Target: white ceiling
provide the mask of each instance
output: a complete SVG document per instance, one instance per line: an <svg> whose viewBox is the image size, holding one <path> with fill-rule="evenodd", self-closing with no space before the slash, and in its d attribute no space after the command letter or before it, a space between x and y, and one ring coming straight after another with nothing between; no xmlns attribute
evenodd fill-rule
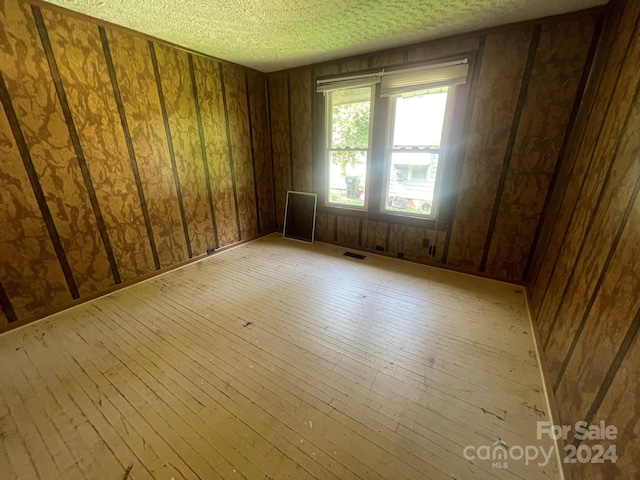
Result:
<svg viewBox="0 0 640 480"><path fill-rule="evenodd" d="M583 9L607 3L605 0L270 0L47 0L52 3L135 30L213 56L267 72L395 47L469 31Z"/></svg>

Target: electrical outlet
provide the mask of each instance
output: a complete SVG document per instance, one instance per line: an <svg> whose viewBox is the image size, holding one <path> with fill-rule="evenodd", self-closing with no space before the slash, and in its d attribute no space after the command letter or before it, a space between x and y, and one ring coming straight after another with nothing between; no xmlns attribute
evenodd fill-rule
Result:
<svg viewBox="0 0 640 480"><path fill-rule="evenodd" d="M376 244L375 248L377 251L381 251L384 252L385 250L385 248L383 246L377 245Z"/></svg>
<svg viewBox="0 0 640 480"><path fill-rule="evenodd" d="M215 248L211 248L207 249L206 253L209 255L213 254L214 252L215 254Z"/></svg>
<svg viewBox="0 0 640 480"><path fill-rule="evenodd" d="M397 252L397 257L400 259L404 259L404 253L402 252Z"/></svg>
<svg viewBox="0 0 640 480"><path fill-rule="evenodd" d="M424 248L428 248L429 246L429 240L428 238L424 238L422 242L422 247Z"/></svg>

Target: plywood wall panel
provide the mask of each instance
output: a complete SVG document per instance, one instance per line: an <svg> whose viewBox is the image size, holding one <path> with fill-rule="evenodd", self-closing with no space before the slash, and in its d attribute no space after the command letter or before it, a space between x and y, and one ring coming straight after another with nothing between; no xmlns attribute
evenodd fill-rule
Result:
<svg viewBox="0 0 640 480"><path fill-rule="evenodd" d="M335 229L336 223L336 216L334 215L321 212L318 212L316 216L315 239L322 242L331 243L335 243L335 237L336 233Z"/></svg>
<svg viewBox="0 0 640 480"><path fill-rule="evenodd" d="M252 71L247 71L247 80L249 97L256 179L256 186L260 225L260 233L271 232L275 228L274 212L273 169L270 147L270 134L268 126L266 86L266 76Z"/></svg>
<svg viewBox="0 0 640 480"><path fill-rule="evenodd" d="M184 207L186 221L193 257L205 253L207 249L215 246L213 226L208 200L205 169L200 141L198 121L187 53L167 46L156 44L155 48L160 76L161 86L171 134L173 148L180 186L181 201Z"/></svg>
<svg viewBox="0 0 640 480"><path fill-rule="evenodd" d="M318 66L313 68L314 77L319 77L341 73L340 72L339 64L335 63L327 64Z"/></svg>
<svg viewBox="0 0 640 480"><path fill-rule="evenodd" d="M372 220L364 220L363 224L362 243L363 247L370 250L377 250L377 247L382 247L383 251L386 250L387 242L387 232L388 226L387 222L376 221Z"/></svg>
<svg viewBox="0 0 640 480"><path fill-rule="evenodd" d="M585 44L584 39L593 37L595 22L593 18L582 18L564 22L559 22L542 27L539 41L507 175L486 265L486 273L499 278L522 278L525 266L522 260L528 256L565 134L573 105L563 99L575 98L582 75L590 44ZM567 30L575 33L570 36L566 35Z"/></svg>
<svg viewBox="0 0 640 480"><path fill-rule="evenodd" d="M193 57L195 75L199 98L210 177L211 187L213 196L215 217L220 246L228 245L240 240L240 233L237 226L237 217L233 189L233 183L229 158L229 145L227 139L225 114L222 93L221 80L218 63L202 57Z"/></svg>
<svg viewBox="0 0 640 480"><path fill-rule="evenodd" d="M415 62L431 60L467 52L471 52L476 50L480 47L481 36L473 36L469 37L435 42L416 46L408 48L407 58L408 62Z"/></svg>
<svg viewBox="0 0 640 480"><path fill-rule="evenodd" d="M0 37L6 40L0 43L0 63L6 84L37 173L81 295L88 295L114 285L104 244L99 234L96 220L62 111L39 34L29 5L22 2L7 1L0 15Z"/></svg>
<svg viewBox="0 0 640 480"><path fill-rule="evenodd" d="M284 215L287 191L292 189L291 152L291 140L289 100L289 83L287 75L274 75L269 77L268 83L269 95L269 104L274 174L275 202L277 225L278 230L282 228ZM305 121L310 122L310 117Z"/></svg>
<svg viewBox="0 0 640 480"><path fill-rule="evenodd" d="M356 248L359 246L360 228L360 221L357 217L343 216L338 216L337 223L337 243L349 247Z"/></svg>
<svg viewBox="0 0 640 480"><path fill-rule="evenodd" d="M140 178L148 207L151 224L161 266L165 267L182 261L188 258L176 187L174 181L162 114L147 41L115 30L107 30L107 36L129 128L140 174Z"/></svg>
<svg viewBox="0 0 640 480"><path fill-rule="evenodd" d="M4 109L0 107L0 226L0 249L2 260L0 264L0 274L2 285L18 319L34 318L44 314L51 309L67 304L72 298L54 248L50 238L15 141Z"/></svg>
<svg viewBox="0 0 640 480"><path fill-rule="evenodd" d="M347 73L364 71L370 69L369 57L365 57L361 58L357 58L344 62L340 62L339 67L341 73Z"/></svg>
<svg viewBox="0 0 640 480"><path fill-rule="evenodd" d="M436 231L431 229L400 225L393 225L390 230L389 243L389 252L392 254L402 253L405 259L416 261L422 263L433 263L437 264L441 261L444 244L444 232L439 232L436 236ZM435 253L432 259L429 251L429 247L423 247L423 239L428 239L430 247L435 246Z"/></svg>
<svg viewBox="0 0 640 480"><path fill-rule="evenodd" d="M294 168L293 175L293 188L299 191L310 192L313 186L312 149L312 122L308 120L312 118L311 108L312 94L312 76L310 69L302 69L291 73L290 80L292 155Z"/></svg>
<svg viewBox="0 0 640 480"><path fill-rule="evenodd" d="M533 32L533 27L494 33L487 36L473 110L455 216L453 222L447 262L452 265L469 270L479 270L494 202L509 140Z"/></svg>
<svg viewBox="0 0 640 480"><path fill-rule="evenodd" d="M86 161L98 202L122 280L130 280L155 270L151 248L144 221L140 199L138 195L112 86L98 30L95 26L83 21L44 10L43 14L58 67L67 96L68 102Z"/></svg>
<svg viewBox="0 0 640 480"><path fill-rule="evenodd" d="M405 62L405 53L408 50L396 50L396 51L379 54L374 54L371 58L371 67L373 68L388 67L392 66L401 65Z"/></svg>
<svg viewBox="0 0 640 480"><path fill-rule="evenodd" d="M234 167L234 172L242 239L251 239L256 237L258 233L258 223L256 203L256 195L254 181L251 136L249 129L249 117L246 86L243 68L225 63L224 67L225 87L230 134Z"/></svg>

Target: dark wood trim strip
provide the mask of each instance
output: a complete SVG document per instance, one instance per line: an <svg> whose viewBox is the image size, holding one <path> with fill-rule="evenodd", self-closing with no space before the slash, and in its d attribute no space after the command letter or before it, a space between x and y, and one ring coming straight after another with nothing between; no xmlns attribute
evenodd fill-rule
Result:
<svg viewBox="0 0 640 480"><path fill-rule="evenodd" d="M290 174L290 180L291 190L296 190L295 186L294 177L294 170L293 147L293 141L292 118L291 93L291 89L290 74L286 74L287 84L287 92L288 114L289 152Z"/></svg>
<svg viewBox="0 0 640 480"><path fill-rule="evenodd" d="M77 299L80 297L78 288L64 249L52 215L48 205L32 160L26 141L23 134L5 82L1 72L0 73L0 100L3 106L19 151L33 191L44 221L49 237L50 238L70 292L73 299Z"/></svg>
<svg viewBox="0 0 640 480"><path fill-rule="evenodd" d="M45 53L55 87L58 99L69 131L70 137L77 159L78 163L94 214L96 219L96 223L100 234L115 283L118 284L122 282L112 247L90 175L86 161L65 92L64 87L50 41L43 17L39 8L32 5L32 12Z"/></svg>
<svg viewBox="0 0 640 480"><path fill-rule="evenodd" d="M363 219L361 218L359 218L359 222L358 241L358 245L359 247L362 246L363 232Z"/></svg>
<svg viewBox="0 0 640 480"><path fill-rule="evenodd" d="M278 220L277 203L275 181L275 168L273 160L273 150L272 127L272 121L271 98L269 86L269 77L265 75L266 104L267 108L267 112L269 147L269 158L271 162L272 178L273 207L274 219L274 231L278 231Z"/></svg>
<svg viewBox="0 0 640 480"><path fill-rule="evenodd" d="M18 320L17 316L8 296L7 295L2 282L0 282L0 307L4 314L7 319L8 323L13 323Z"/></svg>
<svg viewBox="0 0 640 480"><path fill-rule="evenodd" d="M389 252L390 237L391 227L391 223L387 223L386 233L385 244L385 252Z"/></svg>
<svg viewBox="0 0 640 480"><path fill-rule="evenodd" d="M560 301L557 306L543 347L546 349L551 338L553 331L558 320L559 312L565 300L574 277L578 261L581 255L588 236L591 230L593 220L598 208L594 208L591 214L574 263L565 285ZM595 205L600 206L604 191L604 187L608 184L615 158L620 145L620 139L627 127L632 111L631 106L628 111L616 145L616 149L603 180L599 195ZM578 196L562 239L560 251L564 245L576 211L576 207L582 196L583 191L588 175L588 169L583 179ZM592 162L598 147L604 127L613 98L613 93L608 98L606 112L603 118L596 137L598 139L592 150L590 157L590 163ZM626 62L631 44L639 27L638 22L630 39L618 73L622 70L622 67ZM555 272L560 255L557 255L555 260L550 279L551 280ZM551 281L550 280L545 287L545 291L542 299L541 306L546 298ZM612 92L616 93L620 76L617 75ZM638 97L640 88L639 86L634 94L634 102Z"/></svg>
<svg viewBox="0 0 640 480"><path fill-rule="evenodd" d="M486 36L482 36L479 40L479 44L475 56L473 67L474 69L471 81L470 88L461 136L464 141L464 148L459 149L460 161L460 175L462 175L462 171L464 167L464 161L466 157L466 151L476 97L486 40ZM446 264L452 235L455 216L460 190L460 177L457 188L450 205L450 220L447 227L441 260L441 264Z"/></svg>
<svg viewBox="0 0 640 480"><path fill-rule="evenodd" d="M310 108L310 113L311 117L310 122L311 145L310 172L310 191L312 192L319 193L315 189L316 184L315 171L316 157L315 159L316 147L317 149L315 132L316 126L316 90L314 68L309 68L310 76L310 93L311 97Z"/></svg>
<svg viewBox="0 0 640 480"><path fill-rule="evenodd" d="M222 64L219 64L219 69L222 95L225 119L226 134L228 147L228 153L230 168L232 179L232 186L236 216L236 222L238 234L238 239L242 241L242 234L238 204L237 190L233 155L233 151L230 130L228 109L224 76L224 69Z"/></svg>
<svg viewBox="0 0 640 480"><path fill-rule="evenodd" d="M334 241L337 242L338 240L338 214L334 215Z"/></svg>
<svg viewBox="0 0 640 480"><path fill-rule="evenodd" d="M402 63L405 64L409 63L409 54L411 47L407 47L402 49L403 58Z"/></svg>
<svg viewBox="0 0 640 480"><path fill-rule="evenodd" d="M108 41L104 27L98 26L99 33L101 40L108 70L122 126L129 157L143 216L156 271L161 268L160 262L156 246L145 196L142 185L136 157L129 128L118 82Z"/></svg>
<svg viewBox="0 0 640 480"><path fill-rule="evenodd" d="M523 109L527 94L540 37L541 31L541 25L537 24L533 32L528 55L518 99L511 130L506 149L501 173L495 198L490 221L487 233L479 270L483 272L485 271L497 218L507 176Z"/></svg>
<svg viewBox="0 0 640 480"><path fill-rule="evenodd" d="M213 197L210 178L211 178L208 161L201 111L192 54L188 54L188 58L190 74L190 78L192 85L192 90L195 103L199 137L203 162L209 207L212 223L215 245L215 249L219 248L219 239L215 214Z"/></svg>
<svg viewBox="0 0 640 480"><path fill-rule="evenodd" d="M526 281L530 271L533 259L540 237L542 226L547 218L549 206L558 178L579 111L582 104L587 82L591 73L591 69L595 56L604 24L604 18L600 18L596 25L589 51L586 58L580 82L577 88L577 94L569 118L564 135L563 142L559 151L556 163L549 185L545 200L529 251L526 264L521 279Z"/></svg>
<svg viewBox="0 0 640 480"><path fill-rule="evenodd" d="M640 309L636 315L624 338L608 371L587 413L583 420L590 425L594 418L608 392L611 385L617 373L633 343L640 329ZM582 441L574 437L571 443L576 446Z"/></svg>
<svg viewBox="0 0 640 480"><path fill-rule="evenodd" d="M258 180L256 174L256 167L255 148L253 134L253 127L251 103L250 101L251 97L249 89L248 73L245 69L244 73L246 97L247 105L248 121L252 163L252 167L254 190L256 214L256 221L258 233L259 235L261 232L261 227L260 214L258 190Z"/></svg>
<svg viewBox="0 0 640 480"><path fill-rule="evenodd" d="M177 194L184 235L186 240L186 245L189 259L193 257L188 227L182 194L180 181L176 163L175 154L172 137L165 100L163 92L161 80L154 43L149 40L148 44L153 67L156 84L165 130L172 168L173 176Z"/></svg>
<svg viewBox="0 0 640 480"><path fill-rule="evenodd" d="M640 177L636 182L634 189L629 200L610 249L586 308L581 320L580 324L575 334L570 347L564 360L554 386L554 393L558 389L571 358L584 329L594 303L601 288L626 226L640 191ZM595 215L592 215L587 232L586 232L582 242L579 254L572 270L572 278L582 253L587 238L590 232ZM596 211L602 203L602 192L605 188L606 182L602 188L600 196L598 200ZM638 88L634 99L634 103L639 99L638 95L640 88ZM615 159L617 155L620 142L620 139L613 158ZM559 308L556 314L556 322L559 312ZM630 113L627 118L628 121Z"/></svg>

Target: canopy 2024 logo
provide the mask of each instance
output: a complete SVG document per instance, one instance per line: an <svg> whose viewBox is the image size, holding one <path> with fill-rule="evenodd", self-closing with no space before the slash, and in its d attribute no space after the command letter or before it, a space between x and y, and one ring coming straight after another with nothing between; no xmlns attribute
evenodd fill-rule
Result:
<svg viewBox="0 0 640 480"><path fill-rule="evenodd" d="M546 436L551 439L557 440L562 439L567 443L564 448L565 454L563 461L567 463L603 463L608 462L617 463L616 444L611 444L606 448L602 445L595 443L590 445L578 443L584 440L599 441L614 441L619 433L614 425L606 425L604 421L597 425L590 425L582 420L574 425L555 425L547 421L538 421L537 426L537 439L541 440ZM535 464L540 467L547 466L555 451L555 446L529 445L524 446L518 445L508 446L504 441L500 440L491 445L474 446L470 445L464 448L463 455L466 460L482 460L492 462L492 468L508 468L508 461L523 461L526 465ZM568 442L571 437L571 443Z"/></svg>

